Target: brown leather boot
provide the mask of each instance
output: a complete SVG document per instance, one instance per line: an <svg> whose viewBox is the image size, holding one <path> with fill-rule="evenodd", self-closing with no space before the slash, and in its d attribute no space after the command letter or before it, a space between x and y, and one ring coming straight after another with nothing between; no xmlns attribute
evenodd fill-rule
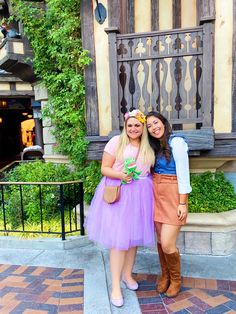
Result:
<svg viewBox="0 0 236 314"><path fill-rule="evenodd" d="M170 254L165 254L166 259L170 275L170 285L165 294L168 297L173 297L177 296L181 288L181 281L180 262L180 256L179 252L175 252Z"/></svg>
<svg viewBox="0 0 236 314"><path fill-rule="evenodd" d="M164 252L163 251L160 243L158 243L157 246L159 257L160 262L161 270L162 271L161 276L157 281L157 283L156 288L157 292L162 293L166 292L170 284L170 277Z"/></svg>

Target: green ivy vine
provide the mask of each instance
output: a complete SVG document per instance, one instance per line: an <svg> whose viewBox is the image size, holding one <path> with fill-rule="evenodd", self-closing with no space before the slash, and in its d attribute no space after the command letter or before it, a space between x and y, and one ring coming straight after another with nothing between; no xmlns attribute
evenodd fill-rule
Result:
<svg viewBox="0 0 236 314"><path fill-rule="evenodd" d="M86 160L87 142L85 139L86 130L85 109L85 93L83 71L85 66L89 64L90 60L87 53L82 46L80 22L80 0L68 0L64 1L56 0L45 0L44 7L39 3L20 0L11 0L12 8L12 18L22 22L24 29L24 34L28 39L34 51L33 67L36 75L48 90L49 98L47 105L43 110L43 117L50 118L55 128L54 134L57 142L57 151L68 156L76 168L80 170L79 175L85 179L85 192L87 191L86 178L86 173L90 172L88 167L95 168L100 168L99 163L94 163L90 166L86 165ZM93 189L89 183L88 193L93 193L98 180L93 183ZM91 200L91 195L86 198Z"/></svg>
<svg viewBox="0 0 236 314"><path fill-rule="evenodd" d="M49 91L49 99L48 104L43 112L44 117L50 117L55 128L55 134L58 144L57 150L65 155L69 155L72 162L76 164L84 164L86 154L85 127L85 111L84 88L83 72L84 66L88 64L90 59L82 47L80 28L80 20L79 16L80 8L80 0L69 0L65 1L51 0L46 0L46 9L38 7L33 3L20 0L12 0L14 18L21 21L24 27L24 32L33 48L34 54L33 64L35 73Z"/></svg>

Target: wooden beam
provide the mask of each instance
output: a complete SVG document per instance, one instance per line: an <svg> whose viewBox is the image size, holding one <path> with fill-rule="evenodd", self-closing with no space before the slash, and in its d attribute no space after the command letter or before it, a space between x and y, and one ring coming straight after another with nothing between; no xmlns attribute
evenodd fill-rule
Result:
<svg viewBox="0 0 236 314"><path fill-rule="evenodd" d="M120 0L121 13L120 18L120 33L123 34L127 33L128 31L128 0Z"/></svg>
<svg viewBox="0 0 236 314"><path fill-rule="evenodd" d="M151 29L152 31L156 31L159 30L159 0L151 0Z"/></svg>
<svg viewBox="0 0 236 314"><path fill-rule="evenodd" d="M127 10L128 8L127 21L128 19L127 24L127 32L130 33L134 33L135 31L135 26L134 9L134 0L128 0L128 6Z"/></svg>
<svg viewBox="0 0 236 314"><path fill-rule="evenodd" d="M236 144L235 146L236 140L236 132L232 132L234 133L228 133L216 134L215 137L215 147L211 150L202 152L201 155L202 156L217 157L235 157L236 155Z"/></svg>
<svg viewBox="0 0 236 314"><path fill-rule="evenodd" d="M201 150L210 150L214 149L214 132L212 128L208 128L203 130L181 131L175 131L172 133L184 136L187 140L189 145L190 155L200 155ZM87 156L89 160L101 160L103 150L110 137L102 137L96 136L98 137L87 137L86 139L90 142L88 146Z"/></svg>
<svg viewBox="0 0 236 314"><path fill-rule="evenodd" d="M117 39L116 37L118 32L119 32L118 28L114 27L112 28L106 28L105 30L108 35L109 51L109 62L110 84L111 106L112 126L112 130L110 134L114 135L118 133L119 133L120 129L119 122L120 114L119 105L118 84L118 79L117 58L117 49L116 45Z"/></svg>
<svg viewBox="0 0 236 314"><path fill-rule="evenodd" d="M196 25L199 26L200 24L200 12L201 14L200 5L200 0L196 0Z"/></svg>
<svg viewBox="0 0 236 314"><path fill-rule="evenodd" d="M0 93L0 97L9 97L24 96L34 96L34 91L21 91L11 90L5 91L1 90Z"/></svg>
<svg viewBox="0 0 236 314"><path fill-rule="evenodd" d="M37 79L34 73L34 71L31 65L26 63L25 64L25 60L24 55L11 54L7 54L7 56L6 56L0 60L1 68L17 76L23 81L31 83L35 82Z"/></svg>
<svg viewBox="0 0 236 314"><path fill-rule="evenodd" d="M101 160L105 145L106 145L110 138L109 137L101 136L95 136L89 137L89 136L85 139L89 141L89 143L87 151L87 159L90 160Z"/></svg>
<svg viewBox="0 0 236 314"><path fill-rule="evenodd" d="M23 81L19 78L10 74L6 74L2 73L0 75L0 82L21 82Z"/></svg>
<svg viewBox="0 0 236 314"><path fill-rule="evenodd" d="M203 106L202 106L204 111L203 114L203 127L211 127L213 122L212 119L213 97L212 98L213 82L213 27L212 23L205 23L203 26L203 72L202 70L203 76L203 93L202 100Z"/></svg>
<svg viewBox="0 0 236 314"><path fill-rule="evenodd" d="M190 152L191 151L209 150L214 148L214 133L213 128L206 128L206 129L183 131L185 130L177 131L173 131L174 134L183 136L187 139Z"/></svg>
<svg viewBox="0 0 236 314"><path fill-rule="evenodd" d="M172 24L174 29L179 28L181 28L181 0L173 0L172 5L173 11L172 9L173 14L172 19Z"/></svg>
<svg viewBox="0 0 236 314"><path fill-rule="evenodd" d="M16 86L15 82L10 82L9 85L10 85L10 89L12 92L16 91Z"/></svg>
<svg viewBox="0 0 236 314"><path fill-rule="evenodd" d="M99 135L99 122L98 101L96 79L95 49L94 40L94 33L93 24L94 22L92 1L85 0L81 0L80 8L81 20L81 27L83 48L89 51L89 55L92 60L90 64L86 67L84 72L85 82L86 107L87 135Z"/></svg>
<svg viewBox="0 0 236 314"><path fill-rule="evenodd" d="M198 0L197 4L198 6L199 18L199 22L202 23L209 21L211 21L215 19L215 0Z"/></svg>
<svg viewBox="0 0 236 314"><path fill-rule="evenodd" d="M117 27L120 31L121 25L121 1L119 0L114 0L112 1L108 1L108 26L111 27Z"/></svg>
<svg viewBox="0 0 236 314"><path fill-rule="evenodd" d="M236 153L236 144L235 146L236 139L236 135L234 138L226 139L221 138L216 138L215 141L214 148L207 150L202 151L200 150L195 150L191 149L189 152L190 157L191 156L212 157L234 157L235 159ZM100 141L90 142L88 148L88 154L87 156L88 160L101 160L103 151L106 143L107 143L108 139L108 137L106 141Z"/></svg>

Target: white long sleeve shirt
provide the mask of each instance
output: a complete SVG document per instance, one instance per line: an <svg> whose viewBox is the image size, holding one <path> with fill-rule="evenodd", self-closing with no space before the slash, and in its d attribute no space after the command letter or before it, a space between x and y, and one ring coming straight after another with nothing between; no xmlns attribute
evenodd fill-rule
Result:
<svg viewBox="0 0 236 314"><path fill-rule="evenodd" d="M186 194L191 193L192 189L190 185L189 162L188 155L188 146L184 138L178 136L174 136L170 141L170 145L172 153L172 157L169 163L166 161L165 157L157 157L155 164L154 171L160 174L177 174L178 188L180 194Z"/></svg>

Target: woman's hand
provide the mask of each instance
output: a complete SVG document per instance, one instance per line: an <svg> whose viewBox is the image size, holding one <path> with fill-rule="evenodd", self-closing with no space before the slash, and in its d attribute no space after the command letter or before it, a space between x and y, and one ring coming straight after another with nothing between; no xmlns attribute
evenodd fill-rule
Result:
<svg viewBox="0 0 236 314"><path fill-rule="evenodd" d="M121 172L117 171L112 168L115 161L115 157L104 151L103 156L101 168L102 175L106 176L110 178L123 180L123 181L127 183L131 183L133 175L134 174L126 175L128 174L124 171Z"/></svg>
<svg viewBox="0 0 236 314"><path fill-rule="evenodd" d="M177 216L178 214L178 219L182 221L183 220L187 217L188 211L186 204L179 204L178 207L178 211Z"/></svg>
<svg viewBox="0 0 236 314"><path fill-rule="evenodd" d="M127 183L131 183L133 175L134 174L127 175L127 173L123 171L124 172L121 172L120 178L121 180L126 182Z"/></svg>

